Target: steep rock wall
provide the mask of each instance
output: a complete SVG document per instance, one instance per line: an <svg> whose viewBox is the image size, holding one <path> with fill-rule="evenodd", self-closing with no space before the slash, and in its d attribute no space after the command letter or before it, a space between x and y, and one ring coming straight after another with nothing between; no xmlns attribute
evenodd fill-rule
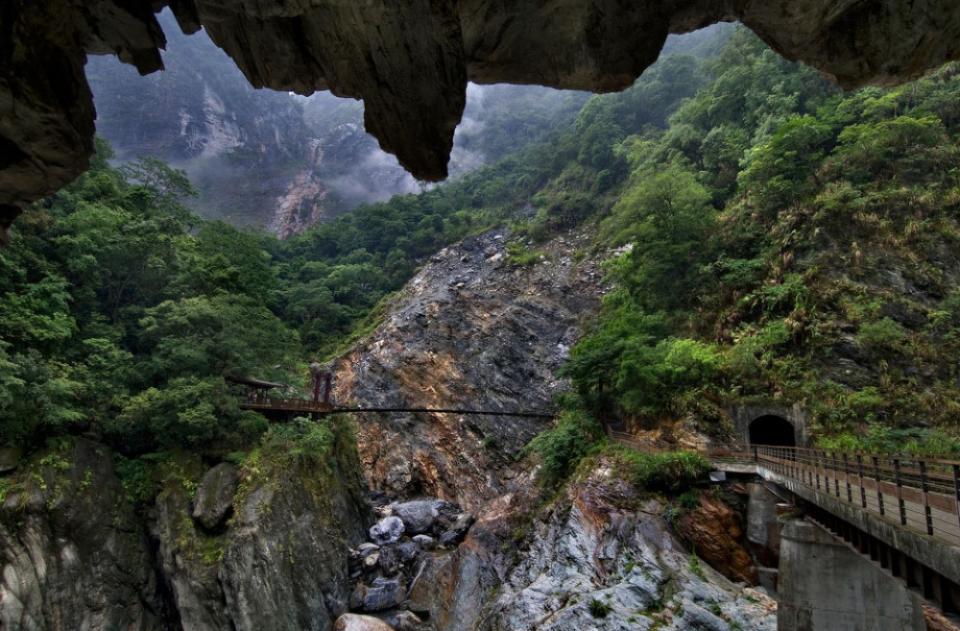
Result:
<svg viewBox="0 0 960 631"><path fill-rule="evenodd" d="M159 494L145 504L135 504L136 489L146 478L127 475L121 479L113 466L114 454L105 446L83 438L66 440L61 446L37 455L0 480L0 569L0 628L30 631L71 631L75 629L129 629L141 631L180 629L199 631L330 630L336 617L346 611L350 594L349 549L364 539L369 517L351 444L342 443L325 462L278 460L255 457L240 468L240 484L233 501L233 516L211 531L191 517L197 485L207 468L197 456L181 455L162 465Z"/></svg>
<svg viewBox="0 0 960 631"><path fill-rule="evenodd" d="M501 411L550 411L553 397L568 385L556 375L580 332L581 319L590 317L599 307L601 275L596 258L575 259L575 251L590 244L586 235L559 238L544 246L541 260L527 266L514 265L506 254L506 232L494 231L468 239L437 254L388 307L387 319L358 345L334 363L336 403L364 407L467 409ZM503 492L509 480L517 474L515 458L530 439L549 425L549 419L450 414L360 415L359 451L370 487L398 495L425 494L455 501L470 509Z"/></svg>

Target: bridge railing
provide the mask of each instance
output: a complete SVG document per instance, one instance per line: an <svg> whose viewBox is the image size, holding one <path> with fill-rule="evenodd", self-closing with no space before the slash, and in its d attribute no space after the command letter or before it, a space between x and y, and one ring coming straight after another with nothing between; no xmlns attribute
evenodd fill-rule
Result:
<svg viewBox="0 0 960 631"><path fill-rule="evenodd" d="M839 452L810 448L779 446L734 446L727 448L711 448L699 444L695 449L717 464L742 465L751 463L850 505L859 510L871 513L901 528L907 528L941 540L953 546L960 546L960 461L902 455L883 455ZM659 451L657 447L630 434L606 427L610 439L645 452Z"/></svg>
<svg viewBox="0 0 960 631"><path fill-rule="evenodd" d="M837 452L808 448L769 446L752 446L750 455L757 464L783 477L789 478L821 493L825 493L860 510L872 513L899 526L912 529L955 545L960 545L960 462L907 455L880 455Z"/></svg>

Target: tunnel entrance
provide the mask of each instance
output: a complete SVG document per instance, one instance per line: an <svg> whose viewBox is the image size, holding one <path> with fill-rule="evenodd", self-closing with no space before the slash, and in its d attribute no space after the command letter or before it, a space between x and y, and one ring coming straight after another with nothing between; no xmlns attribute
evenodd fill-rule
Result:
<svg viewBox="0 0 960 631"><path fill-rule="evenodd" d="M765 415L757 418L749 424L749 442L753 445L796 446L794 425L784 418L776 415Z"/></svg>

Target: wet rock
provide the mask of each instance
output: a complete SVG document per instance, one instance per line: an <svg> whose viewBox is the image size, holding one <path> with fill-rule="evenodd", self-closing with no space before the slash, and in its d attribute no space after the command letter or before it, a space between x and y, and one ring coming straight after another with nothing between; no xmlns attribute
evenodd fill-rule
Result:
<svg viewBox="0 0 960 631"><path fill-rule="evenodd" d="M234 496L239 482L239 475L236 467L228 463L221 463L209 470L203 477L197 489L193 502L192 517L209 531L213 531L221 527L228 516L232 513Z"/></svg>
<svg viewBox="0 0 960 631"><path fill-rule="evenodd" d="M382 546L379 553L379 560L378 565L383 574L388 575L396 574L401 568L402 564L402 560L398 544L391 544Z"/></svg>
<svg viewBox="0 0 960 631"><path fill-rule="evenodd" d="M351 609L360 610L368 612L375 612L388 610L398 606L405 600L405 589L399 577L376 577L370 585L359 583L351 596L350 603Z"/></svg>
<svg viewBox="0 0 960 631"><path fill-rule="evenodd" d="M396 542L405 533L405 526L403 521L399 517L391 516L382 519L369 529L369 535L372 541L381 546L385 544Z"/></svg>
<svg viewBox="0 0 960 631"><path fill-rule="evenodd" d="M419 547L414 541L405 541L398 544L396 548L401 562L406 564L415 559L420 551Z"/></svg>
<svg viewBox="0 0 960 631"><path fill-rule="evenodd" d="M0 447L0 474L8 473L16 469L20 461L22 453L19 448L9 447Z"/></svg>
<svg viewBox="0 0 960 631"><path fill-rule="evenodd" d="M348 613L340 616L334 624L334 631L395 631L395 628L383 621L375 617Z"/></svg>

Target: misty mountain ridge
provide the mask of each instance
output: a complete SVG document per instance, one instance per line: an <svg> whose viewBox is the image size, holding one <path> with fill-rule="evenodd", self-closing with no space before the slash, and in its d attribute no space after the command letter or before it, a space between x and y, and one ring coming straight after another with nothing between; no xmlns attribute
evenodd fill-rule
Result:
<svg viewBox="0 0 960 631"><path fill-rule="evenodd" d="M363 102L320 91L308 97L252 87L239 70L205 34L183 35L169 11L159 16L168 39L164 72L143 76L113 57L91 57L86 68L97 106L97 132L111 143L120 162L150 154L186 171L200 194L190 205L205 218L220 219L237 226L264 229L285 238L361 205L385 200L397 194L418 193L430 186L417 181L363 129ZM452 179L547 137L554 130L572 124L590 94L533 86L468 84L466 109L456 132L450 168ZM707 56L723 40L712 33L729 25L719 25L688 35L670 37L664 55L681 51Z"/></svg>
<svg viewBox="0 0 960 631"><path fill-rule="evenodd" d="M252 87L232 62L205 34L183 35L168 11L160 17L168 38L164 72L143 76L113 57L91 57L86 67L97 105L97 132L111 143L120 162L150 154L186 171L200 193L191 205L206 218L221 219L237 226L264 228L284 238L365 203L381 201L398 194L417 193L424 188L401 167L393 155L381 151L375 139L363 130L363 102L319 92L307 97ZM468 103L456 135L449 171L455 178L540 138L559 125L571 122L589 95L534 86L476 86L468 86Z"/></svg>

